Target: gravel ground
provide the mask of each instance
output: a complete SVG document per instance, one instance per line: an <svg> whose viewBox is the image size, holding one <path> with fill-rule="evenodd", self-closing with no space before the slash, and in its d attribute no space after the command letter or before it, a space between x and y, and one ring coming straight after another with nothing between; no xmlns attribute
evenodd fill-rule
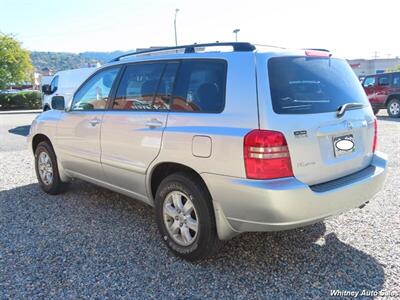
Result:
<svg viewBox="0 0 400 300"><path fill-rule="evenodd" d="M174 257L162 243L153 220L153 210L149 207L126 197L78 180L74 181L66 194L59 196L48 196L39 189L34 173L32 155L26 148L0 150L0 269L0 298L139 298L306 298L327 298L331 290L366 291L400 291L400 199L399 195L400 177L399 159L400 139L400 122L381 116L379 123L379 149L390 155L389 175L384 188L363 210L357 209L306 228L276 233L255 233L242 235L226 243L217 257L198 263L189 263Z"/></svg>

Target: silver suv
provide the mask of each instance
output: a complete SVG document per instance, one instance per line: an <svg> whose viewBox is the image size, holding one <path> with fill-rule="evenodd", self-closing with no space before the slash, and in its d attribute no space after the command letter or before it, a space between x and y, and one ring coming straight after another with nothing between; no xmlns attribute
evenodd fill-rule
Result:
<svg viewBox="0 0 400 300"><path fill-rule="evenodd" d="M155 207L156 219L162 239L175 254L189 260L201 259L216 252L222 240L227 240L243 232L285 230L318 222L330 216L364 205L382 186L387 172L387 157L376 151L377 137L377 122L364 92L355 75L345 60L334 57L326 50L280 50L260 47L247 43L218 43L175 47L127 54L117 58L92 74L75 93L71 104L66 108L62 97L54 97L52 105L55 110L43 113L32 123L29 139L34 154L37 177L42 189L51 195L63 192L72 178L85 180L142 201Z"/></svg>

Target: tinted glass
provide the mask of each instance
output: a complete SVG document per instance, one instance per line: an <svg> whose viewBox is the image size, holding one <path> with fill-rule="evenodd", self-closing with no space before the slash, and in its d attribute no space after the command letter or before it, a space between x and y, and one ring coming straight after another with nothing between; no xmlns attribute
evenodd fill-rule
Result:
<svg viewBox="0 0 400 300"><path fill-rule="evenodd" d="M400 85L400 74L397 74L393 75L393 86L399 87Z"/></svg>
<svg viewBox="0 0 400 300"><path fill-rule="evenodd" d="M182 61L178 73L175 85L173 100L171 104L171 110L176 111L198 112L211 113L218 113L222 111L224 107L225 101L226 71L226 62L220 60L210 61L204 61L198 60L196 61Z"/></svg>
<svg viewBox="0 0 400 300"><path fill-rule="evenodd" d="M147 110L152 109L152 103L157 90L161 75L165 65L165 63L149 63L145 64L140 64L128 65L123 75L117 91L116 97L113 104L113 109L118 110Z"/></svg>
<svg viewBox="0 0 400 300"><path fill-rule="evenodd" d="M153 109L162 110L164 109L169 111L171 98L172 95L176 72L179 64L176 62L166 64L161 80L159 83L157 91L154 100L153 105Z"/></svg>
<svg viewBox="0 0 400 300"><path fill-rule="evenodd" d="M375 77L367 77L364 82L363 85L365 87L370 87L375 85Z"/></svg>
<svg viewBox="0 0 400 300"><path fill-rule="evenodd" d="M72 110L101 110L106 108L107 102L111 89L119 70L120 67L103 70L96 74L78 90L74 97L72 106Z"/></svg>
<svg viewBox="0 0 400 300"><path fill-rule="evenodd" d="M379 76L378 82L379 86L388 86L389 84L389 76L381 76L380 78Z"/></svg>
<svg viewBox="0 0 400 300"><path fill-rule="evenodd" d="M353 102L362 103L368 106L368 101L362 88L355 74L346 61L340 59L312 57L279 57L269 59L268 66L270 87L273 109L276 113L283 114L306 114L330 112L336 111L338 107L346 103Z"/></svg>

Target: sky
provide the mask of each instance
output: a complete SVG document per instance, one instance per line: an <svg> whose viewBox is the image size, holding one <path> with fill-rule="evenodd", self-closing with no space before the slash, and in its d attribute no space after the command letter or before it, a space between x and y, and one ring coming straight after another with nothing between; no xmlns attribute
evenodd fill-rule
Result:
<svg viewBox="0 0 400 300"><path fill-rule="evenodd" d="M381 58L400 56L399 23L400 1L392 0L291 0L265 1L185 0L85 0L0 0L0 32L15 35L27 50L69 52L131 50L141 47L174 45L174 17L176 7L180 10L177 15L178 44L185 44L234 40L233 30L239 27L238 40L261 44L275 45L291 48L325 48L339 56L350 58L371 58L376 55Z"/></svg>

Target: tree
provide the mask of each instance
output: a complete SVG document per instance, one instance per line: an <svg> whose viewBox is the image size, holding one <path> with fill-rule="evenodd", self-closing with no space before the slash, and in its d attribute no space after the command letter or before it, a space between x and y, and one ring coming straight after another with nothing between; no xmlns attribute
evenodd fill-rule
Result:
<svg viewBox="0 0 400 300"><path fill-rule="evenodd" d="M385 71L386 72L396 72L400 71L400 65L398 65L396 66L391 68L387 68Z"/></svg>
<svg viewBox="0 0 400 300"><path fill-rule="evenodd" d="M12 36L0 33L0 89L4 89L11 84L19 84L28 81L32 80L33 71L33 67L30 60L29 52L21 47L21 43Z"/></svg>

